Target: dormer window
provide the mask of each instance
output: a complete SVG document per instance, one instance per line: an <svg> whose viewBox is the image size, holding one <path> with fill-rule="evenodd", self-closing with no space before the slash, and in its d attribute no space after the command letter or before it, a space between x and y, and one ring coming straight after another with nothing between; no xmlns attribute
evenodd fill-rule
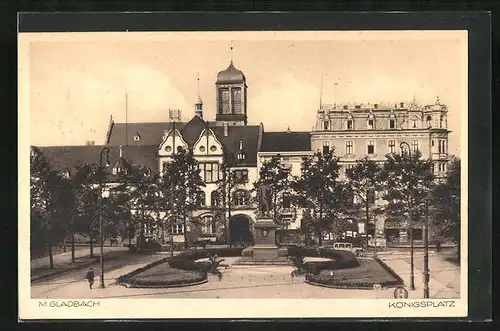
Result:
<svg viewBox="0 0 500 331"><path fill-rule="evenodd" d="M347 122L347 130L353 130L353 119L351 118L352 119L348 119Z"/></svg>
<svg viewBox="0 0 500 331"><path fill-rule="evenodd" d="M395 120L394 115L391 115L389 119L389 129L396 129L396 118Z"/></svg>
<svg viewBox="0 0 500 331"><path fill-rule="evenodd" d="M139 133L136 133L136 134L133 138L134 141L140 141L141 139L141 135L140 137Z"/></svg>
<svg viewBox="0 0 500 331"><path fill-rule="evenodd" d="M328 120L324 120L323 123L323 129L325 130L329 130L329 122Z"/></svg>
<svg viewBox="0 0 500 331"><path fill-rule="evenodd" d="M243 148L243 144L242 140L240 140L239 145L239 150L237 154L237 159L240 160L244 160L245 158L245 154Z"/></svg>
<svg viewBox="0 0 500 331"><path fill-rule="evenodd" d="M347 110L348 108L347 104L346 106L345 104L343 107L344 110Z"/></svg>
<svg viewBox="0 0 500 331"><path fill-rule="evenodd" d="M432 118L430 115L426 117L427 125L430 129L432 126Z"/></svg>

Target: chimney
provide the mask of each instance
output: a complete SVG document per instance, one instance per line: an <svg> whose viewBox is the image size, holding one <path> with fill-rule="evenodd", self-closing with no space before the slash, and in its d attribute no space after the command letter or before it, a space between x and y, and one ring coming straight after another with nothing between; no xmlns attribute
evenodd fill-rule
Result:
<svg viewBox="0 0 500 331"><path fill-rule="evenodd" d="M228 123L226 122L223 123L224 131L224 137L228 137Z"/></svg>

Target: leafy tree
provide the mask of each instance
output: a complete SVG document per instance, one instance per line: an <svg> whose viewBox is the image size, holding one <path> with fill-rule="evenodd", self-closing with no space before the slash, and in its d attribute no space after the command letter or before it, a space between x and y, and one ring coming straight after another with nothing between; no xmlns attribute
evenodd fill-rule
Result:
<svg viewBox="0 0 500 331"><path fill-rule="evenodd" d="M30 159L30 202L31 244L34 249L40 249L46 245L48 246L49 256L49 264L50 268L54 268L53 254L53 245L64 239L68 232L69 228L69 223L67 218L74 202L74 197L72 193L71 186L54 170L50 166L43 155L38 150L33 149Z"/></svg>
<svg viewBox="0 0 500 331"><path fill-rule="evenodd" d="M152 229L161 226L162 219L159 207L161 206L160 200L163 200L160 185L160 179L158 174L154 174L147 168L141 165L133 165L121 159L122 168L119 181L119 185L115 189L121 199L126 199L123 206L122 215L129 215L126 227L131 231L137 227L139 228L139 233L137 241L137 246L139 250L144 243L145 228ZM128 235L130 240L130 233Z"/></svg>
<svg viewBox="0 0 500 331"><path fill-rule="evenodd" d="M170 197L172 214L178 216L182 219L184 230L184 243L186 250L188 247L188 234L187 228L189 219L192 226L197 226L198 220L191 216L193 211L197 210L200 206L200 197L203 192L201 189L205 184L200 175L200 170L198 167L198 163L193 156L192 151L187 151L183 148L179 148L173 156L173 160L165 165L163 176L168 181L171 195Z"/></svg>
<svg viewBox="0 0 500 331"><path fill-rule="evenodd" d="M332 229L339 220L339 215L343 208L343 202L342 198L343 186L339 179L339 170L338 157L334 155L333 149L325 153L316 153L311 157L304 157L301 166L301 177L296 180L293 186L298 195L297 204L303 208L309 208L312 212L312 221L310 227L318 237L318 244L322 246L323 233Z"/></svg>
<svg viewBox="0 0 500 331"><path fill-rule="evenodd" d="M380 176L381 172L381 167L376 162L366 156L365 158L357 161L354 167L347 169L346 173L348 180L348 189L357 197L359 202L350 206L354 207L350 210L357 214L364 213L366 242L365 243L366 247L368 247L368 229L369 221L377 215L381 214L383 210L375 205L376 195L383 187Z"/></svg>
<svg viewBox="0 0 500 331"><path fill-rule="evenodd" d="M211 208L216 223L223 224L226 243L230 244L231 242L229 227L229 222L231 215L232 208L231 201L232 201L231 197L234 189L238 184L233 171L231 169L225 157L220 169L220 176L216 190L212 193L214 199L210 198L216 201L211 201Z"/></svg>
<svg viewBox="0 0 500 331"><path fill-rule="evenodd" d="M388 154L381 173L381 177L384 183L384 187L385 191L384 198L388 203L386 209L390 215L398 216L407 215L410 221L417 220L421 218L426 211L426 199L429 197L433 184L432 161L421 159L421 154L418 150L410 154L409 153L395 154ZM414 229L410 229L411 236Z"/></svg>
<svg viewBox="0 0 500 331"><path fill-rule="evenodd" d="M258 190L261 185L267 185L271 201L270 212L274 221L278 226L283 227L287 225L284 222L281 217L281 213L283 209L283 205L284 199L288 197L291 204L291 186L292 182L291 175L291 169L284 167L284 166L279 155L277 156L273 156L270 161L264 162L259 172L259 178L254 184L254 190Z"/></svg>
<svg viewBox="0 0 500 331"><path fill-rule="evenodd" d="M431 210L432 210L434 225L440 235L454 240L457 244L458 261L460 261L460 247L461 195L461 174L460 159L453 157L448 164L448 170L445 180L437 184L434 188L431 201Z"/></svg>
<svg viewBox="0 0 500 331"><path fill-rule="evenodd" d="M126 213L123 202L124 198L119 195L119 191L113 186L109 184L109 175L105 168L95 163L80 165L75 165L76 173L73 179L73 187L77 199L76 214L73 225L75 232L88 235L90 239L90 256L94 257L94 243L100 236L100 227L101 215L103 224L102 239L104 241L117 235L121 223ZM102 194L104 190L108 190L110 194L108 198L103 198ZM101 200L101 209L98 207ZM101 189L101 183L103 184Z"/></svg>

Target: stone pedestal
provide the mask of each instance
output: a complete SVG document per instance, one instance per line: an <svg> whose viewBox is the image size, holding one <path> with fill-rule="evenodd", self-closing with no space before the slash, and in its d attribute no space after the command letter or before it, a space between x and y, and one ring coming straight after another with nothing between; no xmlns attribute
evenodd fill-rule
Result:
<svg viewBox="0 0 500 331"><path fill-rule="evenodd" d="M253 247L253 260L274 260L278 258L278 248L275 241L276 231L277 226L272 219L259 219L254 225L254 241L255 245Z"/></svg>
<svg viewBox="0 0 500 331"><path fill-rule="evenodd" d="M234 264L259 265L286 265L290 264L287 255L287 248L279 249L276 244L276 225L272 219L263 218L259 218L254 225L254 246L244 249L242 253L242 258Z"/></svg>

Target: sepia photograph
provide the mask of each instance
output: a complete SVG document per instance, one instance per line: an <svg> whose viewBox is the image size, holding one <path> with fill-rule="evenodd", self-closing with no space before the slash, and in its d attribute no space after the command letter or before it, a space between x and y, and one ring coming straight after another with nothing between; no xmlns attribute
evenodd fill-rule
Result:
<svg viewBox="0 0 500 331"><path fill-rule="evenodd" d="M467 31L335 31L19 33L19 252L19 280L20 308L26 318L110 318L311 317L467 316Z"/></svg>

